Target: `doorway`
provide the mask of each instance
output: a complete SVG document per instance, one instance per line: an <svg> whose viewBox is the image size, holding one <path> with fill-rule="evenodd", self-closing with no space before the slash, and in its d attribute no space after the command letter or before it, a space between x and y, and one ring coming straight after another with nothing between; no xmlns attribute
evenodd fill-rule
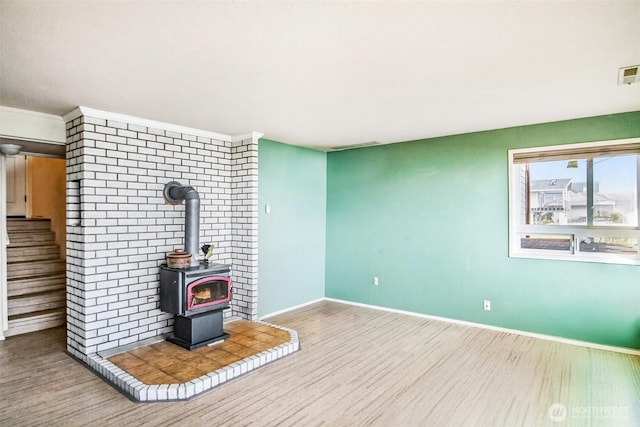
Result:
<svg viewBox="0 0 640 427"><path fill-rule="evenodd" d="M27 183L27 159L25 155L6 156L6 216L11 217L26 217Z"/></svg>
<svg viewBox="0 0 640 427"><path fill-rule="evenodd" d="M43 156L36 152L17 156L2 156L0 171L0 206L2 212L0 220L0 271L2 277L0 291L0 307L2 315L0 338L66 324L65 304L66 260L66 160L57 156ZM37 233L47 237L44 241Z"/></svg>

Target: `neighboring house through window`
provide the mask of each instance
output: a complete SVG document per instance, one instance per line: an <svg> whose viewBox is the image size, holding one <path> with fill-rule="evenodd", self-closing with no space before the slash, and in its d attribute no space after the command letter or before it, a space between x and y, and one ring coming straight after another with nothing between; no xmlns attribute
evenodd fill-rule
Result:
<svg viewBox="0 0 640 427"><path fill-rule="evenodd" d="M640 264L640 222L639 218L640 168L640 138L515 150L509 150L510 180L510 256L615 263Z"/></svg>

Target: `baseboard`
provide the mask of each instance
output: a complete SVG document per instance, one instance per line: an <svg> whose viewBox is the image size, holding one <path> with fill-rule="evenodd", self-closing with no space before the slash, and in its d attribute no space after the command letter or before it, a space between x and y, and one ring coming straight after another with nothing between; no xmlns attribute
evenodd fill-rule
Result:
<svg viewBox="0 0 640 427"><path fill-rule="evenodd" d="M436 316L372 305L325 297L319 300L323 300L339 303L378 310L401 314L433 320L496 331L509 333L561 343L602 350L640 356L640 350L630 348L605 345L589 342L530 332L500 327L478 323ZM307 304L319 301L317 300Z"/></svg>
<svg viewBox="0 0 640 427"><path fill-rule="evenodd" d="M566 344L632 355L640 356L640 350L631 348L606 345L554 336L513 329L460 320L408 311L367 304L332 298L327 297L323 297L261 316L259 316L259 320L261 320L311 305L323 301L328 301L366 308L384 311L432 320L439 321L500 332L504 332Z"/></svg>
<svg viewBox="0 0 640 427"><path fill-rule="evenodd" d="M324 297L316 299L294 306L289 307L284 309L273 312L265 315L259 316L259 320L263 320L267 318L271 317L291 311L313 304L326 300L328 299Z"/></svg>

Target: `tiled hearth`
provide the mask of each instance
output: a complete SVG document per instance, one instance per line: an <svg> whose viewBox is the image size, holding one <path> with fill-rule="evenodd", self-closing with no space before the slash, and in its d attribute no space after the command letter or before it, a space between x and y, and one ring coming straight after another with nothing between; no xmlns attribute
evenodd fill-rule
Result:
<svg viewBox="0 0 640 427"><path fill-rule="evenodd" d="M224 325L225 333L230 334L230 338L222 342L190 351L165 341L159 341L145 346L106 355L93 354L88 357L88 365L116 387L134 400L143 402L175 400L184 400L220 385L243 374L295 352L299 349L299 341L296 331L262 322L253 322L238 320Z"/></svg>

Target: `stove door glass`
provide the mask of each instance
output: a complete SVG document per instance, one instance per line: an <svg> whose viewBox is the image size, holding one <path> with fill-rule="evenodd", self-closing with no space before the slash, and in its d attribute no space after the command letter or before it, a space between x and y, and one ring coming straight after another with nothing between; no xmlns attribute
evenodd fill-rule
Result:
<svg viewBox="0 0 640 427"><path fill-rule="evenodd" d="M230 279L227 277L206 277L193 282L188 285L187 292L187 311L197 310L197 309L209 307L213 305L225 303L231 299L230 284Z"/></svg>

